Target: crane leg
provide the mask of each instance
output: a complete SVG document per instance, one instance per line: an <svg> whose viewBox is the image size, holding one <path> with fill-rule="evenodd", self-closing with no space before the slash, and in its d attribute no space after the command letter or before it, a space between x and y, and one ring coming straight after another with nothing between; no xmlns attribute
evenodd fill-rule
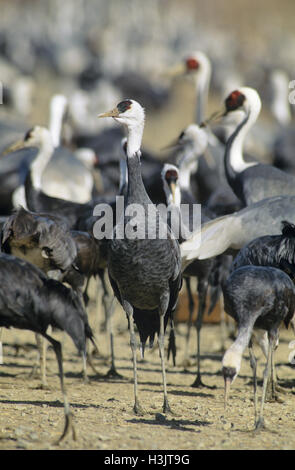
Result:
<svg viewBox="0 0 295 470"><path fill-rule="evenodd" d="M189 356L189 342L192 323L192 319L195 305L191 289L190 280L191 279L186 277L185 280L188 295L189 305L189 316L187 326L187 330L185 340L185 347L184 358L183 362L184 368L188 367L190 365Z"/></svg>
<svg viewBox="0 0 295 470"><path fill-rule="evenodd" d="M132 353L133 361L133 366L134 388L134 405L133 409L136 415L144 415L144 411L139 402L138 395L137 367L137 360L136 356L137 350L137 344L135 332L134 328L133 313L133 308L128 302L124 300L123 303L123 308L127 315L128 319L130 334L130 344Z"/></svg>
<svg viewBox="0 0 295 470"><path fill-rule="evenodd" d="M121 379L122 375L118 373L116 369L115 362L114 339L113 328L113 317L115 309L115 297L113 297L107 310L107 330L109 333L110 344L111 358L111 366L109 370L106 375L107 378L114 378Z"/></svg>
<svg viewBox="0 0 295 470"><path fill-rule="evenodd" d="M260 408L259 417L257 421L256 422L255 429L257 430L265 428L264 419L263 414L265 401L266 397L267 385L271 371L272 358L274 346L274 339L269 334L269 339L268 354L267 361L263 376L263 386L261 404Z"/></svg>
<svg viewBox="0 0 295 470"><path fill-rule="evenodd" d="M253 347L251 339L249 343L250 365L253 373L253 381L254 401L254 409L255 419L255 423L256 425L257 417L257 410L258 406L257 395L257 360L254 354Z"/></svg>
<svg viewBox="0 0 295 470"><path fill-rule="evenodd" d="M199 300L198 308L197 317L195 325L197 332L197 376L191 387L199 388L198 387L216 388L204 384L201 378L201 368L200 364L201 360L200 347L200 336L203 320L203 316L205 311L206 305L206 296L208 288L208 281L198 281L198 292Z"/></svg>
<svg viewBox="0 0 295 470"><path fill-rule="evenodd" d="M172 413L168 400L167 388L166 377L165 358L164 351L164 340L165 336L164 325L164 314L160 315L160 330L158 338L159 351L160 355L162 372L163 390L164 395L163 408L163 412L166 413Z"/></svg>
<svg viewBox="0 0 295 470"><path fill-rule="evenodd" d="M48 386L46 372L46 360L47 346L45 338L41 335L36 333L35 336L39 353L39 357L41 376L41 387L42 389L46 389L50 388Z"/></svg>
<svg viewBox="0 0 295 470"><path fill-rule="evenodd" d="M44 333L44 336L52 345L57 358L59 373L61 389L63 396L64 406L65 422L64 429L62 434L55 444L58 445L66 436L71 429L72 435L73 440L76 440L76 434L75 429L73 423L73 417L70 408L64 383L64 377L62 359L62 349L61 344L50 336Z"/></svg>
<svg viewBox="0 0 295 470"><path fill-rule="evenodd" d="M272 354L271 370L271 374L270 379L268 382L267 390L266 395L266 401L268 402L272 402L276 401L283 404L284 400L279 396L279 392L284 394L289 393L285 389L278 384L274 358L274 350Z"/></svg>
<svg viewBox="0 0 295 470"><path fill-rule="evenodd" d="M113 317L115 309L115 299L114 295L110 300L110 296L105 280L105 270L100 270L99 275L103 291L102 301L104 309L105 317L106 331L108 332L110 341L111 361L111 366L109 370L105 376L107 378L114 378L121 379L122 375L117 372L115 365L115 356L114 345L113 322Z"/></svg>

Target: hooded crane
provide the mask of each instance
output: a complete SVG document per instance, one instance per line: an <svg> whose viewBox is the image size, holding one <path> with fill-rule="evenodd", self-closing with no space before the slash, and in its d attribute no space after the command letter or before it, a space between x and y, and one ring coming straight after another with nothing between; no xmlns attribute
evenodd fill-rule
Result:
<svg viewBox="0 0 295 470"><path fill-rule="evenodd" d="M295 225L286 221L282 221L282 233L279 235L265 236L256 238L242 248L237 255L234 260L231 267L232 272L241 267L249 265L260 266L270 266L284 271L291 279L294 283L295 277ZM268 343L267 335L265 333L263 338L257 338L263 352L267 359ZM277 398L273 395L275 390L285 392L285 389L281 387L277 384L276 377L274 377L275 383L271 385L271 399ZM293 317L290 321L292 328L295 334L295 311Z"/></svg>
<svg viewBox="0 0 295 470"><path fill-rule="evenodd" d="M294 177L278 169L271 165L260 163L258 161L246 162L243 156L243 146L245 137L256 121L261 109L261 102L257 91L252 88L246 87L242 87L229 94L225 101L225 109L214 114L212 119L216 119L221 116L227 116L231 113L238 111L243 111L242 117L235 130L226 142L224 160L226 176L229 183L236 195L244 205L249 205L266 198L278 195L295 195L295 181Z"/></svg>
<svg viewBox="0 0 295 470"><path fill-rule="evenodd" d="M0 327L26 329L42 335L50 342L55 352L58 364L61 388L64 402L65 423L63 432L58 441L59 443L72 429L73 439L76 436L64 383L62 359L62 348L59 342L48 335L47 330L50 325L65 331L72 339L79 352L82 354L84 364L86 360L86 338L92 339L92 332L83 308L79 298L73 291L57 281L50 279L40 270L32 264L11 255L1 253L0 258Z"/></svg>
<svg viewBox="0 0 295 470"><path fill-rule="evenodd" d="M188 346L194 308L194 302L190 283L191 277L197 277L198 305L198 311L195 325L197 333L197 375L192 387L198 387L205 386L201 379L200 360L200 336L203 317L206 307L206 298L210 281L210 277L215 266L215 260L211 260L195 261L182 273L185 280L188 294L189 304L189 313L188 326L186 338L186 345L184 361L185 366L189 362L188 357ZM181 187L181 179L182 167L178 168L171 164L165 164L162 171L162 177L164 190L167 198L167 204L168 208L171 212L171 229L174 230L173 217L176 216L176 228L179 233L173 232L181 244L189 236L189 230L194 229L192 216L193 210L193 198L187 190L183 193L186 199L191 201L188 224L184 224L181 206L183 192ZM201 222L208 220L206 211L202 210L201 215ZM210 305L210 310L214 306Z"/></svg>
<svg viewBox="0 0 295 470"><path fill-rule="evenodd" d="M244 266L237 269L230 275L223 289L225 311L237 322L238 332L236 340L225 353L222 362L222 369L225 385L225 407L227 402L230 387L240 371L242 356L251 339L253 328L263 329L267 332L269 344L267 362L263 377L263 386L260 410L258 420L257 415L256 368L256 362L250 342L250 352L251 366L253 370L254 382L255 429L265 428L263 413L267 387L267 383L274 370L273 363L273 352L278 340L280 324L284 321L287 328L294 313L295 305L295 288L289 276L279 269L263 266Z"/></svg>
<svg viewBox="0 0 295 470"><path fill-rule="evenodd" d="M142 180L140 165L140 149L144 125L144 110L139 103L133 100L127 99L118 104L113 110L99 115L99 117L112 117L127 129L127 150L128 184L127 196L125 200L125 212L121 221L114 229L113 238L109 240L108 249L108 269L110 281L115 295L121 304L127 316L129 322L131 347L133 356L134 390L135 399L134 408L135 413L144 413L138 400L137 383L136 350L136 341L133 320L138 328L143 354L144 345L148 337L153 341L154 335L158 332L158 342L161 361L164 395L163 412L169 412L170 408L167 394L164 349L164 340L165 328L175 308L181 284L181 267L179 246L166 223L161 217L149 198ZM165 238L160 238L161 233L167 234Z"/></svg>
<svg viewBox="0 0 295 470"><path fill-rule="evenodd" d="M88 215L92 215L93 208L95 203L91 202L83 204L49 196L42 191L42 175L47 164L51 157L53 148L51 136L49 132L46 128L39 126L35 126L26 133L23 140L17 142L8 148L5 153L11 152L26 147L37 147L38 151L31 165L25 180L25 191L26 203L29 210L35 212L51 212L58 213L59 216L64 217L68 224L69 228L76 228L81 217Z"/></svg>
<svg viewBox="0 0 295 470"><path fill-rule="evenodd" d="M93 182L93 178L90 167L93 166L96 158L93 154L88 157L88 162L81 161L79 154L73 152L67 148L61 145L62 126L67 107L67 98L63 95L53 95L50 101L49 122L47 138L48 142L45 149L47 161L44 167L41 178L41 183L42 191L49 196L62 198L63 199L81 203L87 202L92 198ZM17 187L12 196L13 204L16 208L20 205L26 208L25 190L24 185ZM30 161L25 162L29 165ZM32 148L30 153L34 152ZM50 146L49 140L52 141Z"/></svg>
<svg viewBox="0 0 295 470"><path fill-rule="evenodd" d="M222 157L224 153L224 147L211 131L208 130L208 146L204 149L204 153L199 159L198 170L194 175L194 179L197 184L197 199L202 204L207 204L210 198L210 203L213 211L218 206L218 202L222 199L224 207L227 207L226 212L229 212L231 207L237 210L239 202L228 183L225 175ZM195 115L195 123L199 125L205 120L212 68L209 58L203 51L195 51L187 55L182 63L172 68L169 75L184 75L192 80L194 84L196 96Z"/></svg>

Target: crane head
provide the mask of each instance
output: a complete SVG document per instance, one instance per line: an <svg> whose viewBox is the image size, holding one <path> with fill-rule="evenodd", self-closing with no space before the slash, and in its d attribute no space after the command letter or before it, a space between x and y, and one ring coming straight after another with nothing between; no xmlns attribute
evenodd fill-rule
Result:
<svg viewBox="0 0 295 470"><path fill-rule="evenodd" d="M176 166L172 164L166 163L163 167L161 174L162 179L165 193L167 201L167 205L168 203L179 204L177 198L179 190L179 170Z"/></svg>
<svg viewBox="0 0 295 470"><path fill-rule="evenodd" d="M245 95L238 90L235 90L229 94L225 100L225 104L226 112L234 111L241 108L242 107L244 103L246 98Z"/></svg>
<svg viewBox="0 0 295 470"><path fill-rule="evenodd" d="M126 125L127 127L135 125L144 123L145 114L144 109L137 101L130 99L126 99L121 101L117 106L110 111L98 115L99 118L111 117L120 123Z"/></svg>
<svg viewBox="0 0 295 470"><path fill-rule="evenodd" d="M215 112L207 119L200 125L205 126L214 122L218 121L222 118L230 115L232 112L241 111L248 114L253 111L257 118L261 108L261 101L259 96L256 90L252 88L248 87L242 87L231 92L226 98L223 106L220 110Z"/></svg>
<svg viewBox="0 0 295 470"><path fill-rule="evenodd" d="M211 73L211 67L210 62L207 56L201 51L194 51L185 57L180 63L176 64L165 71L164 75L171 77L188 76L196 77L203 73L207 74Z"/></svg>
<svg viewBox="0 0 295 470"><path fill-rule="evenodd" d="M225 409L227 404L231 383L233 383L237 376L240 370L241 364L241 356L235 349L233 344L225 353L222 362L222 372L224 379L225 392L224 397L224 403Z"/></svg>
<svg viewBox="0 0 295 470"><path fill-rule="evenodd" d="M49 131L45 127L39 126L34 126L26 132L23 138L15 142L4 150L2 153L2 156L17 151L17 150L29 147L37 147L46 139L51 141L51 136Z"/></svg>

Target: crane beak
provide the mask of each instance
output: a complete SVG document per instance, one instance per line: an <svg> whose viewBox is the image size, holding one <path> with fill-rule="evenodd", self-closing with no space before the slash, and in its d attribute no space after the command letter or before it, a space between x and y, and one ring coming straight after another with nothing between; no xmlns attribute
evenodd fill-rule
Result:
<svg viewBox="0 0 295 470"><path fill-rule="evenodd" d="M115 108L109 111L98 115L99 118L112 117L119 117L119 111L117 107L115 107Z"/></svg>
<svg viewBox="0 0 295 470"><path fill-rule="evenodd" d="M170 182L170 188L172 196L172 199L174 204L176 203L175 199L176 185L174 181Z"/></svg>
<svg viewBox="0 0 295 470"><path fill-rule="evenodd" d="M161 151L170 150L177 147L181 145L178 140L179 139L176 139L172 141L172 142L161 148Z"/></svg>
<svg viewBox="0 0 295 470"><path fill-rule="evenodd" d="M200 124L200 127L205 127L208 125L209 125L214 122L217 122L221 119L227 115L227 110L224 108L222 108L222 109L212 113L210 117L205 120Z"/></svg>
<svg viewBox="0 0 295 470"><path fill-rule="evenodd" d="M173 66L171 67L164 71L163 71L162 75L169 78L173 78L185 75L186 73L186 68L184 63L180 63Z"/></svg>
<svg viewBox="0 0 295 470"><path fill-rule="evenodd" d="M6 154L15 152L16 151L25 147L25 143L24 140L20 140L16 142L9 146L5 149L3 151L1 154L1 156L5 156Z"/></svg>
<svg viewBox="0 0 295 470"><path fill-rule="evenodd" d="M227 404L230 390L231 380L230 378L226 377L224 380L224 386L225 384L224 393L224 409L226 409Z"/></svg>

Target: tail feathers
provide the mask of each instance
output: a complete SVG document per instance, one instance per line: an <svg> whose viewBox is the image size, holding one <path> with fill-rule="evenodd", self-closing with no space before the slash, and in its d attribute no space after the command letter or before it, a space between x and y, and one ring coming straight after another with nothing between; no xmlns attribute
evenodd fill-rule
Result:
<svg viewBox="0 0 295 470"><path fill-rule="evenodd" d="M133 315L134 321L137 327L140 338L141 348L141 354L143 358L144 356L145 345L148 339L149 341L149 347L152 348L154 342L155 334L159 334L160 328L160 319L159 314L157 310L140 310L134 307ZM166 314L164 318L164 326L166 332L167 323L168 323L169 316Z"/></svg>
<svg viewBox="0 0 295 470"><path fill-rule="evenodd" d="M217 256L225 252L231 245L237 226L237 219L231 215L226 215L213 220L204 224L199 232L195 234L188 240L181 244L181 252L183 265L186 266L195 259L205 259Z"/></svg>

